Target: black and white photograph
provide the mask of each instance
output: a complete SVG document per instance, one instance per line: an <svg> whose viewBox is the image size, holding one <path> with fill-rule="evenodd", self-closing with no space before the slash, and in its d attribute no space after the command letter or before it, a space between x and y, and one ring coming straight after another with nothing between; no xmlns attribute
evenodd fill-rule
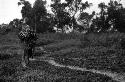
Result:
<svg viewBox="0 0 125 82"><path fill-rule="evenodd" d="M0 82L125 82L125 0L0 0Z"/></svg>

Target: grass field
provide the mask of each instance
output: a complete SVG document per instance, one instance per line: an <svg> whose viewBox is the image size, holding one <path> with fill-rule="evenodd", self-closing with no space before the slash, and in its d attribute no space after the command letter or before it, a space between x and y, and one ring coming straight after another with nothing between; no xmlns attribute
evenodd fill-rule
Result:
<svg viewBox="0 0 125 82"><path fill-rule="evenodd" d="M36 52L35 57L39 57L47 55L47 57L55 58L54 59L55 61L61 64L74 66L85 67L88 69L104 70L109 71L120 73L124 73L125 71L125 59L124 54L125 52L120 42L122 38L125 38L125 35L122 33L109 33L93 34L93 33L85 35L81 34L74 33L66 34L57 33L53 34L49 33L51 34L39 34L39 38L37 42L37 46L41 46L48 52L52 52L49 54L42 54L42 52L38 51ZM46 62L42 61L31 61L29 65L28 64L29 68L23 68L21 64L21 57L23 49L22 48L18 38L15 33L11 33L4 35L0 35L1 39L0 40L0 82L116 82L118 81L113 81L110 77L100 74L98 74L90 72L84 72L76 70L72 70L67 68L56 67Z"/></svg>

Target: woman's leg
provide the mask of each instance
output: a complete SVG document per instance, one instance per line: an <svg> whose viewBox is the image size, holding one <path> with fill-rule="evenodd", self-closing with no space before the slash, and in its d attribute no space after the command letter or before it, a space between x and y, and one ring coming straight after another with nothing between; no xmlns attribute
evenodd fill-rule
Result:
<svg viewBox="0 0 125 82"><path fill-rule="evenodd" d="M28 51L30 52L29 55L30 58L28 59L32 61L36 59L33 58L34 52L34 47L33 47Z"/></svg>
<svg viewBox="0 0 125 82"><path fill-rule="evenodd" d="M27 67L26 66L29 62L28 49L29 48L25 48L24 51L24 53L22 57L22 63L23 67Z"/></svg>
<svg viewBox="0 0 125 82"><path fill-rule="evenodd" d="M35 48L33 44L31 44L29 48L29 57L33 59L34 52Z"/></svg>
<svg viewBox="0 0 125 82"><path fill-rule="evenodd" d="M29 48L28 53L28 57L31 58L32 58L33 53L32 48Z"/></svg>

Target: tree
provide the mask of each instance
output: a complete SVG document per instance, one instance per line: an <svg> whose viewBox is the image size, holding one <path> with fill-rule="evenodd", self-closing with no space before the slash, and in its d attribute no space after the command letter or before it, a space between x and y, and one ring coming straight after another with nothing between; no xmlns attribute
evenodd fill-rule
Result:
<svg viewBox="0 0 125 82"><path fill-rule="evenodd" d="M91 5L87 2L83 3L82 0L64 0L67 2L65 3L61 3L61 0L51 0L55 3L51 5L53 13L54 13L55 17L56 24L58 28L62 28L66 25L70 25L68 26L75 28L73 27L77 27L76 19L75 16L78 11L80 11L80 13L82 13L84 9L85 9Z"/></svg>
<svg viewBox="0 0 125 82"><path fill-rule="evenodd" d="M106 5L105 4L103 1L102 3L98 4L98 6L101 10L99 14L100 14L100 16L98 22L97 27L101 29L102 32L106 32L108 30L109 26L107 18L107 14L106 9L109 7Z"/></svg>
<svg viewBox="0 0 125 82"><path fill-rule="evenodd" d="M37 32L45 32L47 29L47 25L45 21L42 19L45 19L47 14L47 11L45 6L46 2L47 1L40 0L36 0L33 6L32 11L32 28L33 26L35 30L36 29Z"/></svg>
<svg viewBox="0 0 125 82"><path fill-rule="evenodd" d="M110 30L108 29L116 29L121 32L125 32L125 27L124 29L125 25L125 8L123 8L122 4L119 2L112 0L110 0L109 4L107 5L104 4L106 3L100 3L98 6L101 10L100 14L99 12L100 16L101 17L98 17L93 21L96 25L99 30L100 28L102 32L106 32Z"/></svg>
<svg viewBox="0 0 125 82"><path fill-rule="evenodd" d="M30 1L20 0L18 3L19 7L21 5L23 5L21 10L22 16L23 19L27 17L29 19L27 23L29 26L31 24L31 20L30 22L32 15L31 17L32 13L32 8L30 3L28 2Z"/></svg>
<svg viewBox="0 0 125 82"><path fill-rule="evenodd" d="M25 19L23 18L28 18L28 20L27 24L33 28L36 32L45 32L47 30L48 24L47 22L43 21L43 18L46 18L47 13L46 6L45 8L46 1L40 0L36 0L32 8L31 5L28 1L22 0L19 1L21 2L18 2L18 5L23 5L22 8L21 12L22 14L22 18Z"/></svg>
<svg viewBox="0 0 125 82"><path fill-rule="evenodd" d="M76 22L76 18L75 17L79 10L80 13L83 13L85 9L91 6L92 4L93 3L88 3L88 1L84 2L81 1L83 0L66 0L68 5L68 12L72 14L70 14L71 16L71 22L72 26L74 29L78 27L78 24ZM84 28L84 27L83 26L83 28Z"/></svg>
<svg viewBox="0 0 125 82"><path fill-rule="evenodd" d="M91 24L91 20L94 14L93 12L90 16L88 13L84 12L82 12L78 17L76 20L76 21L78 25L76 26L80 28L77 28L80 30L78 31L82 31L80 32L84 31L88 32L90 28Z"/></svg>
<svg viewBox="0 0 125 82"><path fill-rule="evenodd" d="M108 11L108 21L112 22L113 26L114 24L114 29L115 27L118 31L122 32L125 32L125 27L124 29L125 25L125 8L123 8L122 4L119 3L121 2L113 1L111 0L109 4Z"/></svg>
<svg viewBox="0 0 125 82"><path fill-rule="evenodd" d="M21 29L22 19L16 19L18 18L14 19L11 21L10 22L8 26L10 30L11 28L11 31L16 32L18 33Z"/></svg>
<svg viewBox="0 0 125 82"><path fill-rule="evenodd" d="M61 3L61 1L59 0L53 0L54 3L51 5L52 9L52 11L54 14L54 18L53 22L56 26L57 24L57 28L61 28L63 31L63 27L66 25L70 25L69 24L71 20L70 21L71 18L69 13L65 11L65 9L67 6L67 4L65 3Z"/></svg>

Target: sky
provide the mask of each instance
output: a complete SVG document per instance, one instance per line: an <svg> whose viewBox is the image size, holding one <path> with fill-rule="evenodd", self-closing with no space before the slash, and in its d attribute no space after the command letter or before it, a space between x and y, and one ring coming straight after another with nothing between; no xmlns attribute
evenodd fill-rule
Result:
<svg viewBox="0 0 125 82"><path fill-rule="evenodd" d="M5 23L6 24L13 20L13 19L17 18L21 19L22 18L21 13L21 6L17 6L19 5L17 4L19 0L0 0L0 24ZM92 6L84 11L92 13L90 12L94 11L98 12L99 11L98 6L99 3L101 2L105 2L106 4L111 0L84 0L82 1L87 1L94 4L92 5L94 6ZM34 0L26 0L28 1L32 4L36 1ZM125 0L122 0L121 2L125 8ZM50 0L47 0L49 6L50 3ZM50 10L50 8L47 9Z"/></svg>

